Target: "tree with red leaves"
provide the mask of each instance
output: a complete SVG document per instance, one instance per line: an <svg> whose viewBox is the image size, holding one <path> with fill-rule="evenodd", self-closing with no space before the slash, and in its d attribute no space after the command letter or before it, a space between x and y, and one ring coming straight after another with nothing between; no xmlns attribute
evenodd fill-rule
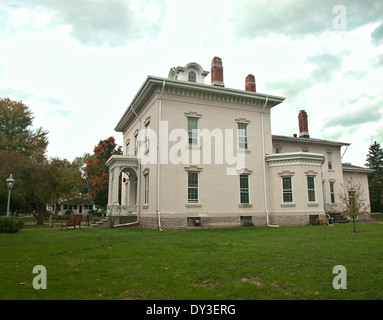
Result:
<svg viewBox="0 0 383 320"><path fill-rule="evenodd" d="M105 210L107 205L108 197L109 174L107 166L105 164L108 159L113 155L121 155L122 153L121 146L117 147L114 137L110 137L106 140L102 140L95 147L93 151L95 153L89 157L85 161L85 171L86 181L96 207Z"/></svg>

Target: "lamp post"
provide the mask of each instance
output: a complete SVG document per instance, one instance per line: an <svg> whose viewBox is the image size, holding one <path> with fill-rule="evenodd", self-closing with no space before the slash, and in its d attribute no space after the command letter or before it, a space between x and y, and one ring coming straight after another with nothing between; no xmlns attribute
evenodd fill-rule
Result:
<svg viewBox="0 0 383 320"><path fill-rule="evenodd" d="M7 212L7 216L9 216L10 199L11 195L11 191L13 187L15 181L12 177L12 175L11 173L8 179L6 179L6 180L8 191L8 195Z"/></svg>

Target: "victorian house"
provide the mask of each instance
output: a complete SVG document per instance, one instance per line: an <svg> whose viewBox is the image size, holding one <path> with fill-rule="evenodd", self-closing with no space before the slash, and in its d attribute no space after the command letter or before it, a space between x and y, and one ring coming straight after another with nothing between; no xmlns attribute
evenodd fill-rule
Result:
<svg viewBox="0 0 383 320"><path fill-rule="evenodd" d="M343 164L340 157L350 143L310 138L307 113L302 109L298 116L299 136L279 136L271 134L270 110L283 102L285 98L257 92L254 76L250 73L244 80L244 91L225 87L222 60L214 56L209 73L196 63L190 63L185 66L171 68L167 78L148 76L117 124L115 130L123 134L123 155L112 156L107 162L109 169L109 187L108 214L115 217L117 226L136 224L144 228L172 229L177 228L206 228L240 226L247 223L262 226L305 225L315 218L325 218L326 212L343 211L338 194L346 189L345 176L353 178L364 186L368 201L367 169ZM205 85L205 80L210 72L212 82Z"/></svg>

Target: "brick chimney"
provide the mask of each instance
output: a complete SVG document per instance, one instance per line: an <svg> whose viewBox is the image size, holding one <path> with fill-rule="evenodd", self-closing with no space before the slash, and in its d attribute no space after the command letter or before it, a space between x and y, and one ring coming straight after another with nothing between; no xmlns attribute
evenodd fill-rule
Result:
<svg viewBox="0 0 383 320"><path fill-rule="evenodd" d="M245 84L245 90L247 91L256 92L256 85L254 75L250 74L246 77Z"/></svg>
<svg viewBox="0 0 383 320"><path fill-rule="evenodd" d="M223 69L222 62L221 58L217 57L214 57L212 61L211 68L211 84L215 86L219 86L224 87L223 76Z"/></svg>
<svg viewBox="0 0 383 320"><path fill-rule="evenodd" d="M310 138L308 129L308 125L307 114L304 109L299 112L298 118L299 126L299 137L304 138Z"/></svg>

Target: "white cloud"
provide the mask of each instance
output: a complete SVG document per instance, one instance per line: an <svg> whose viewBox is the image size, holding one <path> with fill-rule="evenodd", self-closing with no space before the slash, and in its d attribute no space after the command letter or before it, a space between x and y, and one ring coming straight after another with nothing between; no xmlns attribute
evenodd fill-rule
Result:
<svg viewBox="0 0 383 320"><path fill-rule="evenodd" d="M258 92L286 96L286 100L272 110L272 134L292 134L298 131L297 115L300 109L306 109L309 116L309 129L311 137L340 139L352 143L346 154L354 164L363 164L365 158L361 152L353 153L352 149L365 150L370 138L381 136L383 125L378 113L383 69L383 48L381 41L383 2L368 0L362 2L354 0L347 1L347 30L335 30L333 25L335 0L326 0L318 2L306 1L257 0L249 1L212 0L206 1L162 0L66 0L2 0L0 6L0 97L9 96L16 100L22 100L34 111L36 127L41 126L49 131L49 155L70 159L91 151L98 141L114 135L118 143L122 144L122 135L113 131L114 127L148 74L166 77L170 68L193 61L201 64L204 69L209 71L212 58L217 55L223 59L225 87L244 89L244 79L249 72L255 75Z"/></svg>
<svg viewBox="0 0 383 320"><path fill-rule="evenodd" d="M383 4L381 1L369 0L362 1L354 0L350 0L343 4L340 4L338 0L307 1L301 0L287 0L283 1L277 0L265 0L255 1L248 0L239 2L236 9L236 17L235 21L236 29L236 35L245 38L254 38L271 34L282 34L294 39L313 36L320 36L325 33L330 33L336 31L334 27L334 19L337 20L339 15L339 11L333 11L336 6L341 5L344 7L346 15L346 31L352 31L366 24L375 22L380 20L383 9Z"/></svg>

